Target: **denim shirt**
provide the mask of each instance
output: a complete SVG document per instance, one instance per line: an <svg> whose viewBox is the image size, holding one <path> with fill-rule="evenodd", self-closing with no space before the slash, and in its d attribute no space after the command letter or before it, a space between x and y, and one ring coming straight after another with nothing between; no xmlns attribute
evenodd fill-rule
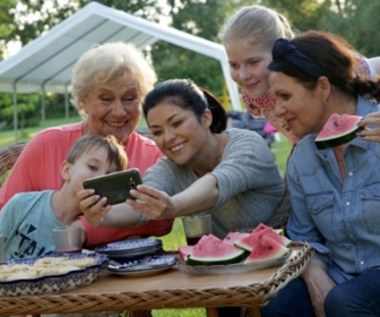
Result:
<svg viewBox="0 0 380 317"><path fill-rule="evenodd" d="M287 179L291 202L292 210L288 225L288 233L292 240L305 241L309 242L316 250L316 255L326 263L329 275L338 283L347 280L369 268L380 266L380 143L364 141L359 136L349 142L345 150L344 157L347 170L347 176L343 181L332 149L318 150L315 144L316 134L305 136L296 147L289 161L287 172ZM357 115L364 116L369 113L379 111L379 105L360 97L357 103Z"/></svg>

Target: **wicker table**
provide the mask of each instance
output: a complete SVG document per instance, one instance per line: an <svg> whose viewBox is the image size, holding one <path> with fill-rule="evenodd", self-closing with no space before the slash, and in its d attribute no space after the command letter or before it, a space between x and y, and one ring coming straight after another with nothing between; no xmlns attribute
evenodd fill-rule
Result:
<svg viewBox="0 0 380 317"><path fill-rule="evenodd" d="M172 269L164 273L151 276L139 277L127 277L106 273L92 284L57 294L50 294L34 296L4 297L0 298L0 315L59 313L74 313L135 310L170 308L181 308L204 307L208 310L209 316L216 312L214 308L224 306L236 306L249 307L254 316L259 316L259 307L265 305L282 288L291 280L299 275L312 256L313 250L306 244L298 244L297 251L283 266L275 268L270 268L252 272L226 275L209 275L205 276L193 275Z"/></svg>

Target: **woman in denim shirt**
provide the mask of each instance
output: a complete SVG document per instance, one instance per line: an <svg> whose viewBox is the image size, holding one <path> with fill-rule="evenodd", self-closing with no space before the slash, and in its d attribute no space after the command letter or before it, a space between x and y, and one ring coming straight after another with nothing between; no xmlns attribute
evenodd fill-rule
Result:
<svg viewBox="0 0 380 317"><path fill-rule="evenodd" d="M292 240L301 240L309 242L315 250L315 255L299 279L291 281L263 311L263 316L306 316L351 317L380 316L380 169L378 168L380 156L380 143L369 142L371 131L367 129L360 133L362 137L357 137L346 144L323 150L318 150L315 144L316 137L332 113L366 116L379 110L380 88L380 79L376 82L355 77L355 60L349 45L341 39L331 34L313 31L301 34L291 41L282 39L276 41L273 51L273 62L269 65L271 89L277 99L276 114L282 117L289 125L296 136L302 138L290 158L286 174L292 209L288 225L288 234Z"/></svg>

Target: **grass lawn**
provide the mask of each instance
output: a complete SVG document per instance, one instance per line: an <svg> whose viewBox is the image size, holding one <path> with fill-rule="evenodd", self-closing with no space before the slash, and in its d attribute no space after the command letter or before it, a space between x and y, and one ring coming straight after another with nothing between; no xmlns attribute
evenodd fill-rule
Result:
<svg viewBox="0 0 380 317"><path fill-rule="evenodd" d="M169 250L175 250L180 246L186 244L182 224L180 219L176 219L171 233L161 238L163 242L164 249ZM153 311L153 317L206 317L205 309L162 309ZM280 141L272 144L272 150L274 154L281 173L285 170L286 160L290 151L290 146L283 136L281 136ZM0 148L16 142L15 133L14 131L4 131L0 133ZM17 142L26 141L33 137L41 128L28 128L18 133L18 137ZM46 120L46 124L45 127L56 126L64 123L75 122L79 120L79 118L75 117L68 120Z"/></svg>

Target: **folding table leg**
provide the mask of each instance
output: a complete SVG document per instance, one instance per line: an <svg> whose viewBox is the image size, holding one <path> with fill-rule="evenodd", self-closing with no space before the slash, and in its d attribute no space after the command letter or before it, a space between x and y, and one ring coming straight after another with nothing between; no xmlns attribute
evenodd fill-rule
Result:
<svg viewBox="0 0 380 317"><path fill-rule="evenodd" d="M261 317L260 307L241 307L241 312L240 317Z"/></svg>
<svg viewBox="0 0 380 317"><path fill-rule="evenodd" d="M217 317L219 316L218 309L216 308L206 308L206 313L207 317Z"/></svg>
<svg viewBox="0 0 380 317"><path fill-rule="evenodd" d="M139 310L137 311L129 311L129 317L150 317L152 316L151 311L152 310Z"/></svg>

